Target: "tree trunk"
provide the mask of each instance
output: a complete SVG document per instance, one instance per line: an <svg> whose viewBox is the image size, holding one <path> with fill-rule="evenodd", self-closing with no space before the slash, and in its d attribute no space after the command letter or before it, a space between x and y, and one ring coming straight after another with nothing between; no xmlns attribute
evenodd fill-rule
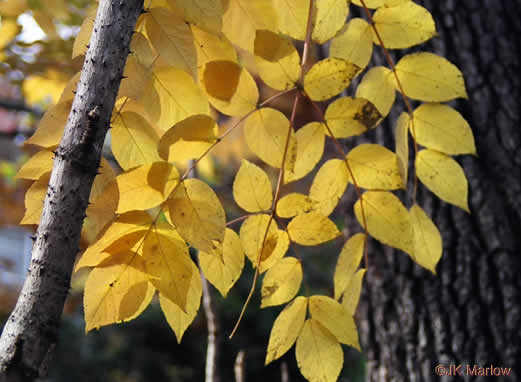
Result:
<svg viewBox="0 0 521 382"><path fill-rule="evenodd" d="M101 0L77 90L62 140L55 154L55 161L43 210L32 253L32 258L27 277L16 306L5 326L0 341L0 381L31 381L45 374L49 358L56 342L57 332L64 303L69 288L71 273L78 248L81 230L92 184L98 168L103 144L129 50L130 41L136 21L143 8L143 0Z"/></svg>
<svg viewBox="0 0 521 382"><path fill-rule="evenodd" d="M472 126L479 157L463 156L461 162L469 181L471 215L441 202L420 185L419 201L440 228L444 242L443 255L435 276L417 266L402 252L372 247L370 251L370 263L359 312L360 332L363 351L368 359L368 381L452 381L458 379L485 381L496 370L482 371L489 376L471 376L475 367L511 367L510 380L514 381L521 376L521 172L521 111L519 107L521 58L521 2L514 0L448 0L444 1L424 0L422 4L433 13L439 34L432 43L434 50L458 66L464 75L470 100L458 102L457 107ZM390 129L378 136L389 144L392 138ZM438 374L457 374L460 378L448 375L440 378Z"/></svg>

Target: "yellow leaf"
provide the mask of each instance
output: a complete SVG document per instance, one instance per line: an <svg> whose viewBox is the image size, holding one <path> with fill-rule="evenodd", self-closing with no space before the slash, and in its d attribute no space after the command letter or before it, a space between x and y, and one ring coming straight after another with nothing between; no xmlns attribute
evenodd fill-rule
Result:
<svg viewBox="0 0 521 382"><path fill-rule="evenodd" d="M159 292L174 303L180 307L183 311L187 312L188 298L189 290L194 282L201 283L198 269L190 258L185 241L181 238L173 228L159 230L153 228L144 241L143 254L143 258L147 272L150 276L150 281Z"/></svg>
<svg viewBox="0 0 521 382"><path fill-rule="evenodd" d="M414 252L412 257L415 262L421 266L429 270L434 274L436 274L436 266L440 259L442 254L442 239L439 230L422 208L416 204L411 207L409 213L414 232Z"/></svg>
<svg viewBox="0 0 521 382"><path fill-rule="evenodd" d="M393 190L404 187L398 164L397 157L394 153L382 146L377 144L362 144L357 146L346 155L352 174L358 186L362 188L371 189Z"/></svg>
<svg viewBox="0 0 521 382"><path fill-rule="evenodd" d="M404 56L396 65L396 71L401 84L406 96L418 100L430 102L442 102L451 100L457 98L468 98L465 88L463 76L458 68L443 57L431 53L424 52L420 53L415 53ZM393 78L397 90L398 86Z"/></svg>
<svg viewBox="0 0 521 382"><path fill-rule="evenodd" d="M402 49L411 47L422 43L432 38L436 33L435 23L429 11L423 7L411 1L409 1L395 7L385 8L380 8L374 13L373 18L374 23L379 35L382 40L385 47L389 49ZM381 45L375 33L374 38L375 44Z"/></svg>
<svg viewBox="0 0 521 382"><path fill-rule="evenodd" d="M329 216L333 212L344 192L348 184L350 178L345 161L337 159L332 159L324 163L316 175L310 188L309 197L314 201L319 202L318 206L313 208L325 216Z"/></svg>
<svg viewBox="0 0 521 382"><path fill-rule="evenodd" d="M280 305L289 301L297 294L300 288L303 276L301 264L299 260L293 257L287 257L281 259L276 265L267 271L262 283L261 294L261 308L272 306Z"/></svg>
<svg viewBox="0 0 521 382"><path fill-rule="evenodd" d="M225 213L220 201L214 191L205 183L197 179L187 179L176 187L167 201L171 220L174 224L180 235L193 246L202 251L209 252L215 247L214 240L221 243L224 239L225 227Z"/></svg>
<svg viewBox="0 0 521 382"><path fill-rule="evenodd" d="M297 193L289 193L278 200L276 211L278 216L284 218L289 218L305 213L309 212L315 209L319 204L318 202L313 200L309 197L303 194Z"/></svg>
<svg viewBox="0 0 521 382"><path fill-rule="evenodd" d="M335 38L331 41L330 48L330 56L344 59L358 66L363 69L367 66L371 57L373 49L372 27L362 18L352 18L345 26Z"/></svg>
<svg viewBox="0 0 521 382"><path fill-rule="evenodd" d="M286 116L278 110L271 108L263 108L253 112L246 121L244 128L244 133L248 146L262 161L275 168L280 168L282 164L286 140L290 131L290 139L285 169L292 160L292 152L293 154L293 165L296 155L297 149L295 135Z"/></svg>
<svg viewBox="0 0 521 382"><path fill-rule="evenodd" d="M353 347L360 351L357 328L352 315L337 301L329 297L325 296L316 295L309 298L309 309L312 319L313 319L321 323L339 342Z"/></svg>
<svg viewBox="0 0 521 382"><path fill-rule="evenodd" d="M30 138L25 141L25 144L30 144L49 149L58 146L62 137L69 114L72 103L72 99L55 105L49 108L41 120L36 131Z"/></svg>
<svg viewBox="0 0 521 382"><path fill-rule="evenodd" d="M412 0L365 0L365 4L368 8L375 9L373 8L388 7L394 7L404 3L411 1ZM360 0L352 0L352 3L358 5L358 6L362 6L362 5Z"/></svg>
<svg viewBox="0 0 521 382"><path fill-rule="evenodd" d="M275 10L278 4L273 4L273 0L228 0L226 9L223 18L223 32L232 43L252 53L256 30L270 30L274 32L278 32L277 17Z"/></svg>
<svg viewBox="0 0 521 382"><path fill-rule="evenodd" d="M341 234L334 222L327 217L318 212L313 211L305 214L298 215L290 221L287 227L287 230L291 240L296 243L303 245L312 246L317 245L332 240L341 235Z"/></svg>
<svg viewBox="0 0 521 382"><path fill-rule="evenodd" d="M96 266L108 256L104 251L110 246L112 247L112 252L117 252L129 248L128 242L125 240L126 236L131 236L134 243L144 236L152 223L151 217L146 213L142 211L133 211L121 215L109 226L98 240L94 244L90 245L80 258L76 264L74 271L84 267L92 267Z"/></svg>
<svg viewBox="0 0 521 382"><path fill-rule="evenodd" d="M198 115L193 115L177 123L173 126L162 136L158 147L159 155L164 159L170 162L175 161L185 161L200 157L207 152L210 147L217 141L218 127L214 119L207 115L202 114Z"/></svg>
<svg viewBox="0 0 521 382"><path fill-rule="evenodd" d="M53 166L53 158L54 156L52 152L44 150L41 150L33 156L21 167L16 175L16 179L22 179L37 180L46 173L51 171Z"/></svg>
<svg viewBox="0 0 521 382"><path fill-rule="evenodd" d="M180 343L185 332L196 316L199 309L202 292L199 280L198 284L195 277L188 291L187 301L189 304L185 312L174 303L159 292L159 300L161 309L168 323L174 332L176 336L178 343Z"/></svg>
<svg viewBox="0 0 521 382"><path fill-rule="evenodd" d="M273 5L277 14L279 22L279 28L281 33L294 39L304 41L306 33L307 21L309 10L309 0L273 0Z"/></svg>
<svg viewBox="0 0 521 382"><path fill-rule="evenodd" d="M295 133L297 153L293 171L289 171L285 172L285 177L286 183L297 180L307 175L315 166L320 160L324 151L325 135L325 128L324 124L317 122L310 122L301 128Z"/></svg>
<svg viewBox="0 0 521 382"><path fill-rule="evenodd" d="M325 117L328 126L335 138L345 138L361 134L365 132L369 129L375 127L382 117L376 106L366 99L361 98L341 97L330 104L326 110ZM329 131L326 132L329 136Z"/></svg>
<svg viewBox="0 0 521 382"><path fill-rule="evenodd" d="M159 136L151 125L139 114L135 112L121 112L112 123L111 135L112 137L112 151L119 165L125 170L150 163L161 161L156 148L159 141Z"/></svg>
<svg viewBox="0 0 521 382"><path fill-rule="evenodd" d="M377 108L380 113L382 118L384 118L388 115L395 100L396 94L393 83L393 74L391 70L382 66L377 66L371 68L364 76L357 88L356 93L356 98L363 98L371 102Z"/></svg>
<svg viewBox="0 0 521 382"><path fill-rule="evenodd" d="M221 294L225 297L230 289L240 277L244 264L244 252L238 235L232 230L227 228L225 232L224 241L222 246L218 245L209 253L199 251L199 261L201 269L208 280L211 283L218 289Z"/></svg>
<svg viewBox="0 0 521 382"><path fill-rule="evenodd" d="M237 54L231 43L224 34L217 35L210 33L193 25L190 25L192 32L197 55L198 68L203 68L206 63L212 61L230 61L237 62ZM200 72L199 76L202 76Z"/></svg>
<svg viewBox="0 0 521 382"><path fill-rule="evenodd" d="M26 193L25 198L25 213L21 221L20 220L20 225L35 225L39 224L40 218L42 214L43 206L44 199L47 191L50 178L50 169L49 172L44 173L41 177L30 186Z"/></svg>
<svg viewBox="0 0 521 382"><path fill-rule="evenodd" d="M375 191L369 191L362 194L365 217L368 233L376 239L385 244L400 249L409 254L413 252L414 239L408 211L397 197L393 194L389 192ZM361 203L359 199L354 207L356 217L360 224L364 227L364 219L362 218Z"/></svg>
<svg viewBox="0 0 521 382"><path fill-rule="evenodd" d="M349 85L351 81L359 71L360 67L343 59L330 57L320 61L314 64L304 78L304 90L311 99L315 101L324 101L338 94Z"/></svg>
<svg viewBox="0 0 521 382"><path fill-rule="evenodd" d="M214 34L220 34L222 27L223 8L221 0L168 0L168 2L175 11L180 11L186 21L197 26L202 29Z"/></svg>
<svg viewBox="0 0 521 382"><path fill-rule="evenodd" d="M344 292L342 302L342 306L353 316L355 315L356 311L359 301L361 293L363 278L366 272L366 269L359 269L354 275L351 279Z"/></svg>
<svg viewBox="0 0 521 382"><path fill-rule="evenodd" d="M74 98L77 87L81 74L81 72L77 72L74 76L71 77L63 90L59 100L57 104L67 101L72 101Z"/></svg>
<svg viewBox="0 0 521 382"><path fill-rule="evenodd" d="M115 323L130 321L139 315L151 302L155 289L149 284L143 261L137 253L130 251L124 251L112 256L98 267L91 271L85 285L84 298L85 320L86 324L85 329L86 333L93 329L99 329L99 327Z"/></svg>
<svg viewBox="0 0 521 382"><path fill-rule="evenodd" d="M129 97L138 101L141 98L143 90L149 81L150 73L149 69L148 69L139 62L138 58L134 55L128 55L123 76L127 78L122 79L118 93L117 98L125 97Z"/></svg>
<svg viewBox="0 0 521 382"><path fill-rule="evenodd" d="M21 29L17 22L12 20L3 19L0 25L0 50L4 49L17 35Z"/></svg>
<svg viewBox="0 0 521 382"><path fill-rule="evenodd" d="M249 212L257 212L267 210L271 207L273 198L272 195L272 186L267 174L258 166L243 159L240 167L236 175L233 185L233 195L236 202L241 208Z"/></svg>
<svg viewBox="0 0 521 382"><path fill-rule="evenodd" d="M339 300L342 294L346 291L360 264L361 259L362 259L367 238L365 234L359 233L352 236L344 245L339 256L335 270L334 277L334 289L335 299Z"/></svg>
<svg viewBox="0 0 521 382"><path fill-rule="evenodd" d="M209 114L209 107L206 99L201 90L195 83L193 79L189 74L182 70L169 68L169 69L153 71L151 80L145 90L141 101L147 112L157 124L159 128L165 131L178 122L194 114Z"/></svg>
<svg viewBox="0 0 521 382"><path fill-rule="evenodd" d="M303 328L307 309L307 297L298 296L289 304L283 309L275 321L272 329L270 335L265 363L266 365L282 356L292 347Z"/></svg>
<svg viewBox="0 0 521 382"><path fill-rule="evenodd" d="M196 53L193 41L192 33L188 25L183 18L166 8L160 7L150 9L145 15L145 23L147 35L152 45L170 67L181 69L193 75L196 69Z"/></svg>
<svg viewBox="0 0 521 382"><path fill-rule="evenodd" d="M296 342L296 357L299 368L303 376L310 382L336 382L342 368L344 358L342 348L334 336L320 323L314 319L307 319Z"/></svg>
<svg viewBox="0 0 521 382"><path fill-rule="evenodd" d="M149 40L144 36L144 34L136 31L135 30L131 40L130 49L131 52L128 57L134 57L146 70L150 70L158 58L158 54L154 51L151 45Z"/></svg>
<svg viewBox="0 0 521 382"><path fill-rule="evenodd" d="M255 62L262 80L270 87L277 90L285 90L294 87L299 78L300 72L300 57L293 43L288 39L280 35L267 30L257 30L254 45Z"/></svg>
<svg viewBox="0 0 521 382"><path fill-rule="evenodd" d="M93 3L89 8L74 42L72 52L72 57L73 59L81 55L85 55L90 39L97 11L98 5Z"/></svg>
<svg viewBox="0 0 521 382"><path fill-rule="evenodd" d="M429 103L420 105L413 113L414 123L414 128L417 142L425 147L439 151L449 155L466 154L476 154L474 139L470 126L460 113L449 106L439 104Z"/></svg>
<svg viewBox="0 0 521 382"><path fill-rule="evenodd" d="M259 97L257 86L254 79L246 69L239 66L236 62L230 61L211 61L206 63L203 70L202 85L206 92L209 100L212 105L224 114L232 116L243 116L256 108Z"/></svg>
<svg viewBox="0 0 521 382"><path fill-rule="evenodd" d="M289 239L287 233L279 230L275 221L271 221L268 232L266 233L270 219L269 215L263 214L248 217L242 225L240 231L240 239L245 253L252 263L253 266L256 267L260 256L260 263L259 272L263 273L281 259L287 251L289 244Z"/></svg>
<svg viewBox="0 0 521 382"><path fill-rule="evenodd" d="M318 44L322 44L333 38L344 25L349 13L349 8L348 1L344 0L315 0L315 7L316 11L314 13L313 23L312 40Z"/></svg>
<svg viewBox="0 0 521 382"><path fill-rule="evenodd" d="M141 166L132 170L125 172L117 177L117 181L120 195L117 212L122 213L134 210L144 210L156 207L166 200L171 191L175 188L178 183L180 177L176 168L172 165L166 162L154 162L154 163Z"/></svg>
<svg viewBox="0 0 521 382"><path fill-rule="evenodd" d="M416 173L418 177L425 186L441 199L445 201L461 208L470 213L468 205L468 184L463 170L459 164L452 158L444 154L431 150L427 149L419 152L415 161Z"/></svg>
<svg viewBox="0 0 521 382"><path fill-rule="evenodd" d="M0 2L0 14L4 16L12 17L16 17L28 9L28 5L26 0L9 0Z"/></svg>
<svg viewBox="0 0 521 382"><path fill-rule="evenodd" d="M404 112L400 116L397 121L395 131L395 150L396 154L401 177L403 185L407 185L408 173L409 156L408 137L408 131L409 119L408 114Z"/></svg>
<svg viewBox="0 0 521 382"><path fill-rule="evenodd" d="M119 193L114 174L113 176L113 180L107 184L100 186L101 190L95 193L94 190L94 186L98 187L98 179L102 179L98 176L96 176L89 201L91 203L88 207L86 213L86 218L84 219L82 231L82 238L88 242L89 244L93 242L99 234L105 227L109 223L114 220L119 200Z"/></svg>

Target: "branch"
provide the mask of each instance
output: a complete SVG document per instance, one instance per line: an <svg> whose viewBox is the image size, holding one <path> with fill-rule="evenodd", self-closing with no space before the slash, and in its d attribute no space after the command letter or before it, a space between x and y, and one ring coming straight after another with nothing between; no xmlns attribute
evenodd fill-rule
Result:
<svg viewBox="0 0 521 382"><path fill-rule="evenodd" d="M27 277L15 308L5 326L0 341L0 382L32 381L43 376L52 355L65 299L68 292L73 266L78 249L81 230L93 181L99 165L103 143L110 123L110 118L127 58L132 33L138 17L143 8L143 0L101 0L77 90L62 140L55 154L54 165L40 222L32 252L32 258Z"/></svg>

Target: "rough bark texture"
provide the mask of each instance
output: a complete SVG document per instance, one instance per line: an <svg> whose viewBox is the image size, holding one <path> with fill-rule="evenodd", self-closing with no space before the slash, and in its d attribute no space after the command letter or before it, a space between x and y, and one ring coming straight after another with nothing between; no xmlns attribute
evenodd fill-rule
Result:
<svg viewBox="0 0 521 382"><path fill-rule="evenodd" d="M441 229L444 245L443 257L437 268L438 276L434 276L414 265L404 253L375 247L370 248L370 265L361 300L359 319L362 348L368 359L368 381L490 381L490 376L471 376L466 367L512 367L511 376L505 380L518 380L521 375L521 170L521 109L518 102L521 97L520 75L521 65L521 2L514 0L448 0L444 1L424 0L423 5L433 13L439 33L430 47L456 64L464 73L470 100L457 102L457 107L473 127L479 158L462 157L461 162L469 181L471 215L438 200L422 187L418 200ZM379 141L392 142L392 130L387 127L377 134ZM442 365L447 368L437 373L458 375L436 376L436 365ZM462 365L462 369L449 369L450 365Z"/></svg>
<svg viewBox="0 0 521 382"><path fill-rule="evenodd" d="M56 342L57 331L65 299L68 292L73 264L77 253L81 230L92 184L99 165L102 146L110 123L110 118L128 53L132 32L143 5L143 0L101 0L92 35L76 94L61 143L57 150L53 169L41 219L33 248L32 259L26 280L16 306L4 328L0 342L0 381L31 381L45 374L49 358Z"/></svg>

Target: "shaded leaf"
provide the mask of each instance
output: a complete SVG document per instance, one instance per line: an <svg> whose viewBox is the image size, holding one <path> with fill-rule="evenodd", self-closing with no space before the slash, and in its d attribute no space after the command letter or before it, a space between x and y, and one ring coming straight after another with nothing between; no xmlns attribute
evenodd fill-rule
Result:
<svg viewBox="0 0 521 382"><path fill-rule="evenodd" d="M391 70L382 66L377 66L371 68L364 76L357 88L356 93L356 98L363 98L371 102L378 109L383 119L388 115L395 100L396 94L393 83L393 75Z"/></svg>

